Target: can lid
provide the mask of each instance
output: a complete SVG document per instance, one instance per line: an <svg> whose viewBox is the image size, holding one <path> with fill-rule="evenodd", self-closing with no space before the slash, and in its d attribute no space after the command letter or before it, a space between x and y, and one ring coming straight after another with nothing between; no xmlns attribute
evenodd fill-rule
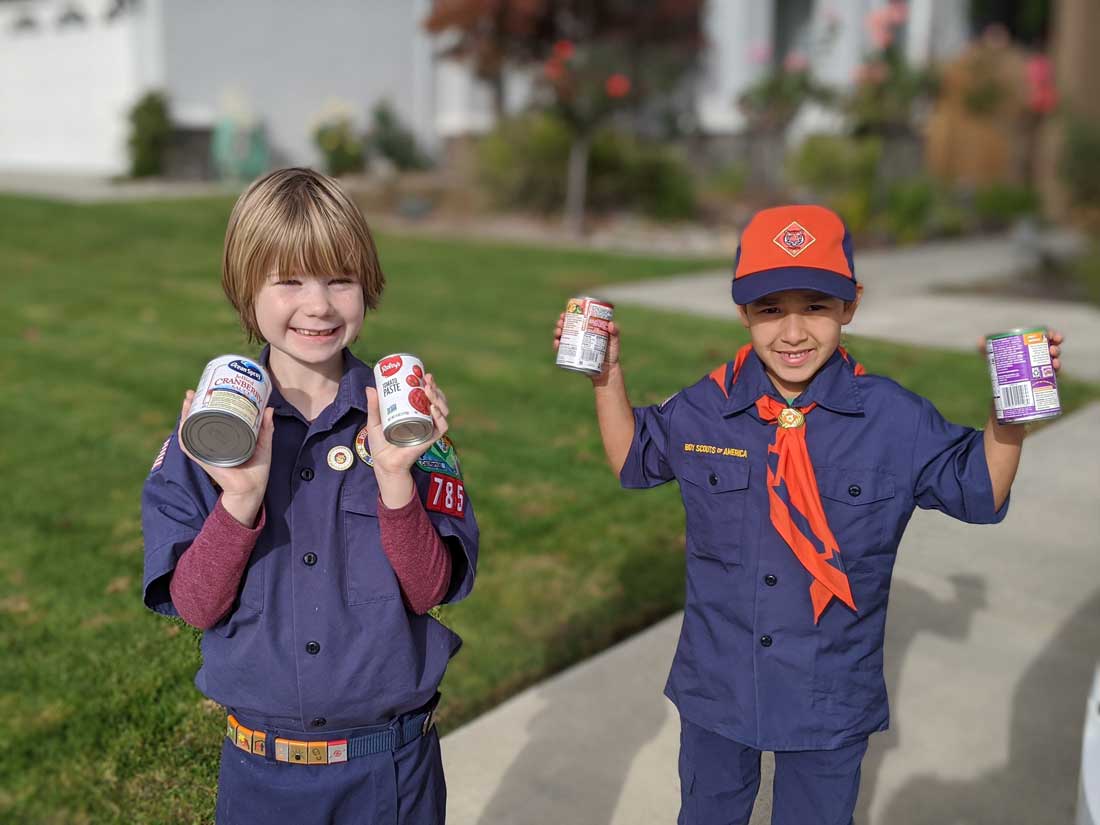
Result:
<svg viewBox="0 0 1100 825"><path fill-rule="evenodd" d="M1041 333L1046 334L1048 330L1044 327L1034 327L1030 328L1018 328L1002 332L992 333L985 336L987 340L991 340L1031 333Z"/></svg>
<svg viewBox="0 0 1100 825"><path fill-rule="evenodd" d="M414 446L426 443L431 440L435 425L431 421L417 418L397 422L385 431L385 437L391 443L398 446Z"/></svg>
<svg viewBox="0 0 1100 825"><path fill-rule="evenodd" d="M226 467L236 466L248 460L254 450L256 437L251 427L237 416L218 410L198 411L188 417L181 428L181 438L188 451L199 460L212 465Z"/></svg>

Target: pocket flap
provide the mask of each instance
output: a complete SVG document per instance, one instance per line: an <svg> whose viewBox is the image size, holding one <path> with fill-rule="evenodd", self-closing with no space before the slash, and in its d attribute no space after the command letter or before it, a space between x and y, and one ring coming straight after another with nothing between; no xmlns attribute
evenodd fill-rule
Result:
<svg viewBox="0 0 1100 825"><path fill-rule="evenodd" d="M706 491L717 493L748 488L750 468L748 462L742 459L731 459L727 461L692 461L682 470L682 478Z"/></svg>
<svg viewBox="0 0 1100 825"><path fill-rule="evenodd" d="M372 486L346 486L341 490L340 499L340 509L368 516L377 516L377 508L378 490Z"/></svg>
<svg viewBox="0 0 1100 825"><path fill-rule="evenodd" d="M824 467L814 470L821 496L851 505L864 505L895 497L894 475L884 471L860 469L850 469L834 467Z"/></svg>

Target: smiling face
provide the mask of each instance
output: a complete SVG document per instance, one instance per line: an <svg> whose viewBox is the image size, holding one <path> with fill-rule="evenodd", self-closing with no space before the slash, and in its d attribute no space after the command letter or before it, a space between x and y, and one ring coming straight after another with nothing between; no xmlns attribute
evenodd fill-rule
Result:
<svg viewBox="0 0 1100 825"><path fill-rule="evenodd" d="M297 363L317 368L342 363L342 350L356 339L362 327L365 309L362 289L357 279L345 275L327 276L293 275L283 280L273 274L256 293L253 306L259 332L272 348Z"/></svg>
<svg viewBox="0 0 1100 825"><path fill-rule="evenodd" d="M857 284L856 300L847 303L837 298L813 291L795 290L770 294L753 303L737 307L743 324L749 330L754 350L763 363L770 378L784 398L793 399L804 391L816 373L838 348L842 326L850 322L858 305L863 289Z"/></svg>

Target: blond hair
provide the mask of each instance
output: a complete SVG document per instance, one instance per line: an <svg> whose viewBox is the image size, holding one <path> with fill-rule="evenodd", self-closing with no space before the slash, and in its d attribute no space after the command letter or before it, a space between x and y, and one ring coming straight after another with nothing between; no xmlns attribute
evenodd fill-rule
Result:
<svg viewBox="0 0 1100 825"><path fill-rule="evenodd" d="M384 285L384 278L372 236L361 211L333 179L307 168L286 168L274 171L254 181L236 202L228 221L223 256L222 283L225 293L237 312L250 340L263 341L255 316L254 301L258 292L271 276L286 279L299 275L328 276L339 274L356 279L362 288L365 308L377 308Z"/></svg>

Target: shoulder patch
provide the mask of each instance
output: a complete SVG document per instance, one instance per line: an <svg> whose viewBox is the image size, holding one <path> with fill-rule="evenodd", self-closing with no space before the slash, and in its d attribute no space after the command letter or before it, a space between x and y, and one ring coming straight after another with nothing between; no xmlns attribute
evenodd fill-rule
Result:
<svg viewBox="0 0 1100 825"><path fill-rule="evenodd" d="M150 469L150 473L157 471L163 464L172 438L171 434L164 442L157 455Z"/></svg>
<svg viewBox="0 0 1100 825"><path fill-rule="evenodd" d="M417 460L416 465L425 472L442 474L457 479L462 479L460 465L453 442L447 435L439 439Z"/></svg>

